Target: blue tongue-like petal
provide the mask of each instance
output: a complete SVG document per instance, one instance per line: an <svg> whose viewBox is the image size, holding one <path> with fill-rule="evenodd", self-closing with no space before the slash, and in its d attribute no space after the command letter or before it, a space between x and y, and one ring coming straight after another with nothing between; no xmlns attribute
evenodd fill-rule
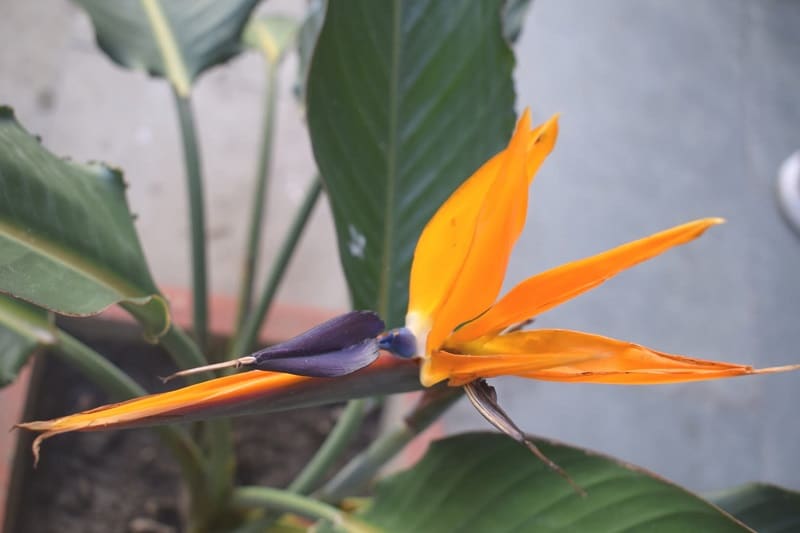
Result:
<svg viewBox="0 0 800 533"><path fill-rule="evenodd" d="M165 383L175 378L212 370L234 367L253 367L263 370L281 372L312 377L336 377L352 373L372 363L379 355L380 346L376 337L384 331L385 325L375 312L367 311L353 311L327 321L289 340L258 351L250 355L233 360L182 370L162 379Z"/></svg>
<svg viewBox="0 0 800 533"><path fill-rule="evenodd" d="M334 377L348 374L368 365L377 358L379 351L378 342L374 339L385 330L385 323L372 311L353 311L327 321L291 339L256 352L251 355L255 360L253 364L257 369L283 372L313 377Z"/></svg>
<svg viewBox="0 0 800 533"><path fill-rule="evenodd" d="M336 377L349 374L367 366L373 362L379 355L378 342L373 338L366 339L359 343L334 351L318 353L284 355L283 353L262 355L253 365L256 369L280 372L312 377Z"/></svg>

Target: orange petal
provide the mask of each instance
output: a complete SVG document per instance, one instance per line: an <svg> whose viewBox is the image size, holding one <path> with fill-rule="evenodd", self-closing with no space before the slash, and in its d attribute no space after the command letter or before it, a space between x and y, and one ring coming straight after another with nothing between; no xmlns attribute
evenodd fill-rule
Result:
<svg viewBox="0 0 800 533"><path fill-rule="evenodd" d="M581 354L574 357L561 353L544 353L530 354L504 353L480 355L474 355L456 354L444 351L434 351L431 356L423 361L420 372L420 382L427 387L448 379L450 386L461 386L480 378L490 378L508 375L516 375L520 372L526 372L535 369L543 369L577 363L597 356L590 354Z"/></svg>
<svg viewBox="0 0 800 533"><path fill-rule="evenodd" d="M424 343L434 315L449 291L462 266L473 240L478 214L487 191L494 182L506 156L504 151L493 157L457 189L439 209L426 225L416 245L410 276L408 311L405 325L414 332L420 343Z"/></svg>
<svg viewBox="0 0 800 533"><path fill-rule="evenodd" d="M451 338L450 342L461 343L483 336L496 334L510 326L535 316L595 287L622 271L666 251L675 246L686 243L700 236L710 227L723 222L721 218L708 218L690 222L620 246L605 252L560 266L529 278L515 287L486 313L458 330Z"/></svg>
<svg viewBox="0 0 800 533"><path fill-rule="evenodd" d="M559 115L556 114L543 124L539 126L532 131L526 151L526 172L528 176L528 183L531 184L538 170L545 159L552 151L555 145L559 133L558 123Z"/></svg>
<svg viewBox="0 0 800 533"><path fill-rule="evenodd" d="M530 368L521 363L516 368L508 367L506 374L543 380L616 384L658 384L715 379L743 375L780 372L800 369L800 365L759 369L754 370L751 366L704 360L657 352L636 344L587 333L564 330L536 330L512 333L472 345L482 351L506 351L527 352L523 357L531 363ZM551 356L559 353L564 362L552 367L542 367L543 356ZM459 374L455 372L454 377L459 378Z"/></svg>
<svg viewBox="0 0 800 533"><path fill-rule="evenodd" d="M529 141L529 115L527 111L520 120L505 155L505 159L496 179L481 200L482 205L475 224L475 229L470 247L458 273L438 310L434 312L431 330L426 343L426 354L441 345L442 341L460 324L485 311L495 300L503 282L509 256L523 226L527 208L527 179L525 174L526 152ZM435 269L430 275L437 276Z"/></svg>
<svg viewBox="0 0 800 533"><path fill-rule="evenodd" d="M426 225L417 243L411 270L407 324L413 324L417 337L425 337L431 325L431 319L447 297L466 260L467 255L474 243L476 225L488 191L502 174L508 152L507 148L487 162L453 193ZM558 131L557 116L528 133L525 145L526 171L530 182L541 163L554 146ZM526 109L517 127L515 138L523 137L529 126L529 113ZM517 220L520 231L525 218L524 213Z"/></svg>

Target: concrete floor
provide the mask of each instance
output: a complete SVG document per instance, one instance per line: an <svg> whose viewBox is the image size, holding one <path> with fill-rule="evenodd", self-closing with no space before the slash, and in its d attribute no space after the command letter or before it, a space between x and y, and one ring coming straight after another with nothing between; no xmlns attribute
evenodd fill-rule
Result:
<svg viewBox="0 0 800 533"><path fill-rule="evenodd" d="M536 0L518 47L518 103L531 106L537 119L562 112L560 143L533 186L528 226L512 258L508 286L535 272L697 217L722 216L729 220L699 241L667 254L540 318L537 326L574 328L636 341L662 350L765 366L800 361L800 242L779 216L774 199L774 179L781 161L800 146L800 4L784 0L699 0L690 3L661 0ZM54 151L80 160L101 158L124 168L130 185L130 200L154 275L163 284L185 285L189 276L183 173L175 115L167 85L116 67L95 49L88 19L68 1L6 1L0 23L0 100L15 107L22 123ZM716 489L751 480L765 480L800 488L800 428L794 408L800 398L799 373L705 383L640 388L542 383L510 379L497 381L501 401L526 430L614 454L697 490ZM235 293L259 128L263 70L256 54L247 54L201 77L194 94L206 171L212 284L215 291ZM300 111L289 96L295 66L291 60L284 67L274 182L270 195L265 259L271 257L314 169ZM334 235L327 205L316 214L279 298L338 310L347 306L346 290L335 260ZM449 430L486 426L464 403L445 419ZM268 9L298 11L297 2L269 2Z"/></svg>

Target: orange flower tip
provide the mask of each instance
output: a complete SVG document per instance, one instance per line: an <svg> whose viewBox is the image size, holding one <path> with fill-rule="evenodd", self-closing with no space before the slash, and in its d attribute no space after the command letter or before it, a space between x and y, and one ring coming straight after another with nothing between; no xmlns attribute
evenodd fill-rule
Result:
<svg viewBox="0 0 800 533"><path fill-rule="evenodd" d="M558 124L560 119L561 113L554 113L544 124L544 128L542 128L546 131L554 127L558 127Z"/></svg>

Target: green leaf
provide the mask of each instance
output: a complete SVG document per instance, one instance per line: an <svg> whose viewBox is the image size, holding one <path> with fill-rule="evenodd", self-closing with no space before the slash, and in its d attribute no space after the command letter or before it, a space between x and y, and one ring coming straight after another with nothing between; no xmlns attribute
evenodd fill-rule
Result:
<svg viewBox="0 0 800 533"><path fill-rule="evenodd" d="M564 532L591 532L595 533L633 531L664 532L692 531L735 532L748 531L743 525L702 499L645 471L587 451L547 441L535 441L546 455L566 470L589 494L585 497L578 496L566 482L519 444L503 435L490 433L470 433L449 438L434 443L419 464L381 482L371 505L357 516L382 530L395 533L424 531L428 533L459 531L503 533L509 531Z"/></svg>
<svg viewBox="0 0 800 533"><path fill-rule="evenodd" d="M764 484L747 484L708 498L714 503L760 533L787 533L800 531L800 493L772 485Z"/></svg>
<svg viewBox="0 0 800 533"><path fill-rule="evenodd" d="M39 346L53 344L55 340L53 324L46 311L25 302L0 294L0 387L4 387L13 381L30 356Z"/></svg>
<svg viewBox="0 0 800 533"><path fill-rule="evenodd" d="M80 316L95 314L115 303L122 303L149 317L150 335L155 336L166 330L169 324L168 310L149 273L125 198L125 185L120 171L101 164L82 165L60 159L48 151L17 122L10 107L0 107L0 291L61 314Z"/></svg>
<svg viewBox="0 0 800 533"><path fill-rule="evenodd" d="M272 65L276 65L280 62L287 50L294 41L298 31L299 25L296 20L288 17L276 15L257 17L250 20L245 29L243 36L244 43L251 47L259 49Z"/></svg>
<svg viewBox="0 0 800 533"><path fill-rule="evenodd" d="M305 104L307 80L311 60L325 16L327 2L324 0L309 0L307 7L306 13L298 30L296 42L296 46L298 61L297 75L294 87L294 93L303 106Z"/></svg>
<svg viewBox="0 0 800 533"><path fill-rule="evenodd" d="M418 2L357 0L330 3L312 60L307 87L308 120L313 148L333 209L341 258L355 308L377 310L391 328L404 322L410 265L416 241L424 225L449 194L486 160L504 147L514 124L512 71L514 60L503 34L500 17L502 0L475 2Z"/></svg>
<svg viewBox="0 0 800 533"><path fill-rule="evenodd" d="M113 61L127 68L146 71L154 75L168 78L182 97L188 95L192 81L204 70L227 60L241 50L240 37L243 29L258 0L170 0L166 2L158 0L75 0L88 12L94 26L98 45Z"/></svg>

